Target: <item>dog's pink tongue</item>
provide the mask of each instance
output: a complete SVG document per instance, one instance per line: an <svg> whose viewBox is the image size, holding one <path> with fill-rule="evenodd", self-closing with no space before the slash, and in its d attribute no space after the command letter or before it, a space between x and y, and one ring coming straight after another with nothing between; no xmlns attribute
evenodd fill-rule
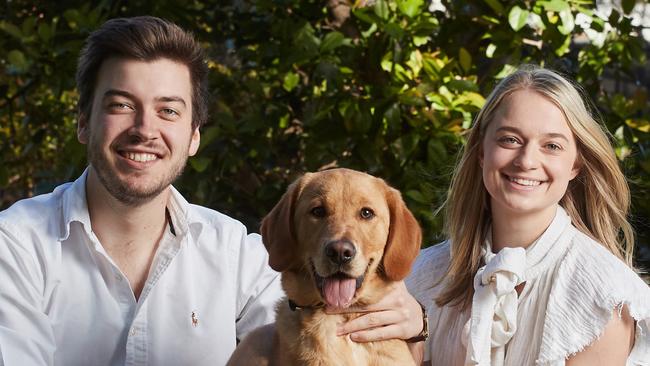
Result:
<svg viewBox="0 0 650 366"><path fill-rule="evenodd" d="M342 279L340 278L328 278L324 279L323 288L326 304L331 307L345 308L350 305L356 289L356 280L351 278Z"/></svg>

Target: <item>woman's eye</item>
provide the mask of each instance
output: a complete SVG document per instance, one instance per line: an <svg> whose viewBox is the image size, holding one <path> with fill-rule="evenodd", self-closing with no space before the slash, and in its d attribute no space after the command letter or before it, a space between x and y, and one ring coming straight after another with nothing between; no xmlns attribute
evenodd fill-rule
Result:
<svg viewBox="0 0 650 366"><path fill-rule="evenodd" d="M373 218L375 215L373 210L365 207L360 210L360 214L361 218L366 219L366 220L369 219Z"/></svg>
<svg viewBox="0 0 650 366"><path fill-rule="evenodd" d="M326 213L326 211L324 207L322 206L316 206L310 210L311 215L318 218L322 218L325 217Z"/></svg>
<svg viewBox="0 0 650 366"><path fill-rule="evenodd" d="M560 150L563 148L559 145L554 143L550 143L546 145L548 149L553 150Z"/></svg>
<svg viewBox="0 0 650 366"><path fill-rule="evenodd" d="M507 144L514 144L518 143L517 139L513 137L506 136L499 139L500 142Z"/></svg>

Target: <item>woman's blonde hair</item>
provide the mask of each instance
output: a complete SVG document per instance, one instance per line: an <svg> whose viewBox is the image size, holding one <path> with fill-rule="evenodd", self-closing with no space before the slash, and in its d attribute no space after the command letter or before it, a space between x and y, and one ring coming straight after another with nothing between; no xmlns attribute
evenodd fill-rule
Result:
<svg viewBox="0 0 650 366"><path fill-rule="evenodd" d="M515 91L524 89L534 91L547 98L561 110L576 140L580 173L570 182L566 192L560 202L577 228L600 243L631 267L632 263L634 236L632 228L627 219L630 202L630 192L605 128L594 119L581 96L581 88L554 72L537 66L525 65L501 81L495 88L478 114L468 136L467 142L454 173L445 206L445 230L451 242L451 261L445 277L445 286L436 301L439 306L447 304L469 306L473 295L473 278L481 263L481 249L490 225L489 197L484 185L479 160L479 154L485 131L501 102Z"/></svg>

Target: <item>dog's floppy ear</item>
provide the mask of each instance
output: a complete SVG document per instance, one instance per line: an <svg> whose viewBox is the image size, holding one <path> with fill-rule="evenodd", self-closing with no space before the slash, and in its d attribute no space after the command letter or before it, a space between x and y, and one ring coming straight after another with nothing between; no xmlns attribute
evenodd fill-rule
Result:
<svg viewBox="0 0 650 366"><path fill-rule="evenodd" d="M411 266L418 254L420 249L422 237L420 226L412 214L403 201L399 192L392 188L388 187L386 191L387 200L390 212L390 225L387 243L383 258L384 273L389 280L396 281L402 280L409 274Z"/></svg>
<svg viewBox="0 0 650 366"><path fill-rule="evenodd" d="M280 272L288 268L293 260L293 253L297 252L295 251L296 242L293 221L294 208L305 181L306 175L304 175L289 186L289 187L280 200L268 214L263 218L260 229L263 242L269 254L269 265L275 270Z"/></svg>

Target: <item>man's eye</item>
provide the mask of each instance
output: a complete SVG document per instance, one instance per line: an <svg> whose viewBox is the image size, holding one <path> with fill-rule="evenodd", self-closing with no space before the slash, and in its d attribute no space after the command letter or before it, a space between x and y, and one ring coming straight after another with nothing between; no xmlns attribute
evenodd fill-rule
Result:
<svg viewBox="0 0 650 366"><path fill-rule="evenodd" d="M125 103L112 103L108 106L113 108L122 109L131 108L131 106Z"/></svg>
<svg viewBox="0 0 650 366"><path fill-rule="evenodd" d="M178 112L173 109L169 108L165 108L161 110L162 113L166 115L173 116L178 116L179 114Z"/></svg>
<svg viewBox="0 0 650 366"><path fill-rule="evenodd" d="M131 110L133 109L129 104L116 102L117 103L113 103L109 104L109 108L116 110Z"/></svg>

